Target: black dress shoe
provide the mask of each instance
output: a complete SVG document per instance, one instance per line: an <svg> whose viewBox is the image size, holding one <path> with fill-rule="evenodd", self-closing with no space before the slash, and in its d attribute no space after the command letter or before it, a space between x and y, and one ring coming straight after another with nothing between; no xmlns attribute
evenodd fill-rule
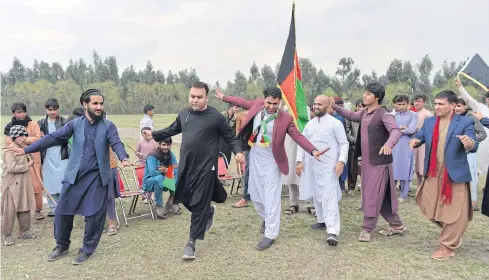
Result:
<svg viewBox="0 0 489 280"><path fill-rule="evenodd" d="M263 237L263 238L256 246L258 250L265 250L271 247L275 240L267 238L268 237Z"/></svg>
<svg viewBox="0 0 489 280"><path fill-rule="evenodd" d="M68 246L56 245L56 246L50 254L48 255L47 260L49 262L55 261L59 259L61 257L65 255L69 252L69 248Z"/></svg>
<svg viewBox="0 0 489 280"><path fill-rule="evenodd" d="M260 228L260 233L263 234L265 233L266 227L265 222L263 222Z"/></svg>
<svg viewBox="0 0 489 280"><path fill-rule="evenodd" d="M310 225L310 229L315 230L325 230L326 228L326 227L325 223L317 223Z"/></svg>
<svg viewBox="0 0 489 280"><path fill-rule="evenodd" d="M82 264L90 258L91 254L87 254L81 249L80 249L77 256L72 260L72 264L75 265L80 265Z"/></svg>

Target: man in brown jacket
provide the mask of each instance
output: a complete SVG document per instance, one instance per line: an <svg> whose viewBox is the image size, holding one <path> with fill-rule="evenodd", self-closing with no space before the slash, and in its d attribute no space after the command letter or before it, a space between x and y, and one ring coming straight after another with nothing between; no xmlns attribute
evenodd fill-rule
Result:
<svg viewBox="0 0 489 280"><path fill-rule="evenodd" d="M33 121L27 114L26 104L15 102L11 107L12 115L13 113L12 121L6 125L4 132L7 147L13 142L9 135L10 128L15 125L20 125L26 128L28 135L24 144L27 146L40 139L41 135L40 128L37 122ZM39 152L33 154L34 156L34 172L30 172L32 183L34 190L36 205L36 209L34 219L39 220L44 219L45 217L42 212L43 206L43 200L41 176L41 156Z"/></svg>

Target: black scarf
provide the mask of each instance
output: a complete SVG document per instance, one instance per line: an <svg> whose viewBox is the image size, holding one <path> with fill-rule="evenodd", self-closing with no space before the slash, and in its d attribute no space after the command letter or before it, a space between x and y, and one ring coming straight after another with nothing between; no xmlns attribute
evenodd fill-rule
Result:
<svg viewBox="0 0 489 280"><path fill-rule="evenodd" d="M162 149L158 147L154 149L154 150L150 155L154 157L159 161L161 162L162 166L167 167L169 167L171 164L171 151L168 151L168 153L164 153Z"/></svg>
<svg viewBox="0 0 489 280"><path fill-rule="evenodd" d="M27 130L28 123L33 120L27 115L25 119L23 120L18 120L14 117L12 117L12 121L6 125L5 129L4 130L4 134L8 136L10 131L10 128L15 125L19 125L24 126Z"/></svg>

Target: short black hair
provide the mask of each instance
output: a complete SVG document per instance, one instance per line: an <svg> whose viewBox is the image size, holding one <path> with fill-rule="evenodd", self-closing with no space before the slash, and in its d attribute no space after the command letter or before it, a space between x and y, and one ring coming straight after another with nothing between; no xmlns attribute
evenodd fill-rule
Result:
<svg viewBox="0 0 489 280"><path fill-rule="evenodd" d="M27 112L26 105L24 103L20 102L16 102L12 104L11 109L12 113L14 113L19 110L21 110L25 112Z"/></svg>
<svg viewBox="0 0 489 280"><path fill-rule="evenodd" d="M84 108L78 107L77 109L76 107L73 111L73 115L79 117L83 116L85 115L85 111Z"/></svg>
<svg viewBox="0 0 489 280"><path fill-rule="evenodd" d="M207 96L209 92L209 88L207 84L203 82L200 81L195 83L192 86L192 88L203 89L205 89L205 92Z"/></svg>
<svg viewBox="0 0 489 280"><path fill-rule="evenodd" d="M456 94L453 91L449 90L442 90L442 91L435 95L435 99L447 99L449 103L456 103L458 102L458 98Z"/></svg>
<svg viewBox="0 0 489 280"><path fill-rule="evenodd" d="M423 100L425 103L427 99L425 95L421 94L416 94L418 95L415 95L413 99L414 101L418 99L423 99Z"/></svg>
<svg viewBox="0 0 489 280"><path fill-rule="evenodd" d="M154 108L154 106L150 104L148 104L144 106L143 109L144 114L145 114L149 111L153 110Z"/></svg>
<svg viewBox="0 0 489 280"><path fill-rule="evenodd" d="M374 94L375 97L378 98L378 104L381 104L385 96L385 87L378 83L371 83L366 86L365 90L373 94Z"/></svg>
<svg viewBox="0 0 489 280"><path fill-rule="evenodd" d="M59 109L59 104L58 100L54 98L52 98L48 99L45 103L45 109L53 108L55 109Z"/></svg>
<svg viewBox="0 0 489 280"><path fill-rule="evenodd" d="M167 144L171 145L172 143L172 139L173 138L170 137L166 138L158 142L158 144L166 143Z"/></svg>
<svg viewBox="0 0 489 280"><path fill-rule="evenodd" d="M456 103L459 104L461 104L465 106L467 105L464 99L460 98L458 98Z"/></svg>
<svg viewBox="0 0 489 280"><path fill-rule="evenodd" d="M358 107L360 105L364 106L363 101L362 100L358 100L355 102L355 106Z"/></svg>
<svg viewBox="0 0 489 280"><path fill-rule="evenodd" d="M92 96L101 96L105 102L105 98L98 89L88 89L88 90L84 92L80 98L80 104L82 105L85 103L90 103L91 97Z"/></svg>
<svg viewBox="0 0 489 280"><path fill-rule="evenodd" d="M409 97L405 95L396 95L393 99L393 103L404 102L409 103Z"/></svg>
<svg viewBox="0 0 489 280"><path fill-rule="evenodd" d="M485 98L489 98L489 90L487 93L486 91Z"/></svg>
<svg viewBox="0 0 489 280"><path fill-rule="evenodd" d="M146 130L153 130L149 127L144 127L141 129L141 133Z"/></svg>
<svg viewBox="0 0 489 280"><path fill-rule="evenodd" d="M266 88L263 92L265 98L270 97L275 98L282 99L282 92L279 87L273 86L271 87Z"/></svg>

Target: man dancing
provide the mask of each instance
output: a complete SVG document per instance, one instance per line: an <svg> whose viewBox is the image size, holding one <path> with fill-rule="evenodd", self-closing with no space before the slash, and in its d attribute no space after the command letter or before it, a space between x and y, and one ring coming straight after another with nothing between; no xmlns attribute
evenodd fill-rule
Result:
<svg viewBox="0 0 489 280"><path fill-rule="evenodd" d="M111 179L109 149L113 150L122 161L122 166L131 166L129 158L120 139L115 125L110 121L103 118L104 99L99 90L89 89L81 95L80 102L85 109L85 116L74 119L58 130L45 136L28 147L23 148L11 148L15 153L20 155L33 153L66 143L73 136L72 149L62 185L59 201L55 213L55 232L56 247L48 256L47 261L54 261L67 254L71 243L70 238L73 225L74 214L85 216L85 232L83 240L83 246L79 251L77 256L71 263L77 265L84 263L94 252L98 244L104 228L107 211L109 184Z"/></svg>
<svg viewBox="0 0 489 280"><path fill-rule="evenodd" d="M263 221L261 231L264 235L263 239L256 246L260 251L271 247L279 233L280 225L281 193L282 187L282 174L288 175L289 171L289 166L284 144L286 134L290 135L294 141L306 151L317 159L327 151L319 152L305 137L298 132L291 116L284 111L280 109L282 93L278 87L269 87L263 91L264 99L248 100L237 97L225 96L220 89L216 89L216 97L225 102L230 103L249 110L243 128L238 135L238 138L246 142L251 149L249 153L250 169L248 187L255 208Z"/></svg>
<svg viewBox="0 0 489 280"><path fill-rule="evenodd" d="M223 138L235 155L237 161L242 162L244 158L239 142L235 138L234 133L221 113L214 108L208 105L208 85L202 82L196 82L190 90L189 99L190 108L183 109L178 115L175 121L167 128L152 132L153 139L158 142L182 132L182 138L178 180L173 204L182 203L192 213L189 240L184 248L183 259L190 260L195 259L195 245L197 239L203 240L206 232L210 230L214 222L216 207L211 205L211 200L223 203L226 198L226 194L217 177L217 167L219 147L219 137ZM148 136L151 131L142 131Z"/></svg>
<svg viewBox="0 0 489 280"><path fill-rule="evenodd" d="M397 213L398 209L398 205L393 175L392 159L392 149L401 137L401 133L395 122L394 116L385 109L380 106L385 96L385 90L383 86L377 83L372 83L366 86L366 90L363 96L363 103L366 107L364 111L352 112L347 110L339 106L334 106L334 110L349 120L361 123L355 150L358 156L362 156L362 174L367 175L362 177L362 204L364 215L362 230L359 236L359 242L369 242L371 239L371 233L376 227L378 220L380 214L388 221L390 226L386 229L379 232L387 236L402 234L405 230L403 222Z"/></svg>

